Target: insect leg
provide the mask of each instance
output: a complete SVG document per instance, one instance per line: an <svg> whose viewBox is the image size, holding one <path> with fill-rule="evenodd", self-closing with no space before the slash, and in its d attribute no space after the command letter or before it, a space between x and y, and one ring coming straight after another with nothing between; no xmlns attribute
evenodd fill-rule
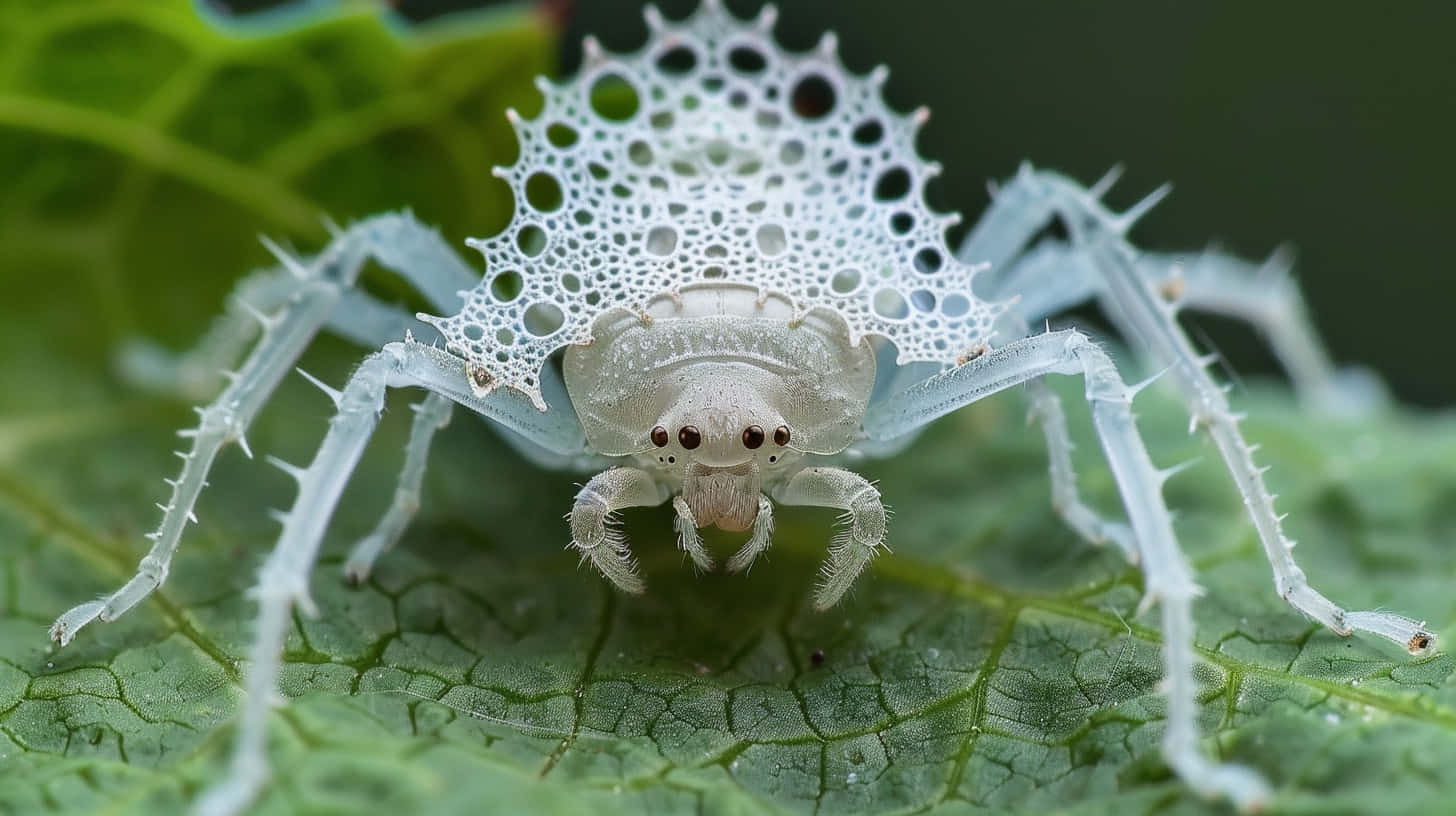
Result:
<svg viewBox="0 0 1456 816"><path fill-rule="evenodd" d="M267 246L280 257L281 265L254 273L238 281L223 310L193 349L176 354L143 337L128 342L118 359L123 376L142 386L200 400L214 393L221 372L232 368L255 336L258 324L253 315L274 313L298 292L307 279L298 275L299 263L270 241ZM423 225L407 212L375 215L336 235L405 277L436 306L445 309L458 303L458 291L475 286L480 276L448 246L435 230ZM434 329L393 307L383 305L361 292L347 290L326 325L330 331L363 346L375 348L402 337L405 328L430 336Z"/></svg>
<svg viewBox="0 0 1456 816"><path fill-rule="evenodd" d="M1047 447L1053 509L1071 529L1087 541L1099 545L1111 542L1117 545L1130 562L1137 562L1138 553L1131 529L1124 523L1105 520L1081 500L1077 486L1071 455L1073 448L1060 398L1041 377L1027 381L1025 386L1031 401L1029 419L1037 421L1043 431Z"/></svg>
<svg viewBox="0 0 1456 816"><path fill-rule="evenodd" d="M758 509L751 531L749 539L740 550L731 557L725 566L727 570L734 573L748 570L759 556L768 549L772 542L774 524L772 504L767 497L759 496Z"/></svg>
<svg viewBox="0 0 1456 816"><path fill-rule="evenodd" d="M1199 355L1176 319L1175 309L1160 294L1138 266L1134 251L1123 236L1145 206L1139 205L1126 214L1112 214L1089 192L1059 175L1025 171L998 194L988 216L990 222L1010 223L1032 213L1055 213L1069 225L1078 268L1095 276L1098 293L1134 338L1162 364L1181 395L1191 417L1191 429L1203 428L1211 437L1244 500L1272 568L1276 592L1296 609L1341 635L1363 630L1392 640L1413 653L1425 653L1435 644L1435 636L1422 623L1394 613L1375 611L1346 611L1312 587L1290 553L1294 543L1285 536L1260 468L1253 461L1254 448L1245 441L1223 389L1216 384L1206 369L1211 359ZM1012 241L999 237L993 248L1004 249Z"/></svg>
<svg viewBox="0 0 1456 816"><path fill-rule="evenodd" d="M1074 237L1093 225L1123 233L1168 192L1163 187L1126 213L1113 213L1099 200L1117 176L1114 172L1089 190L1057 174L1023 165L1016 176L993 194L992 204L956 254L964 261L990 261L993 269L976 285L979 295L996 299L1021 296L1018 310L1029 324L1098 296L1110 319L1131 333L1131 327L1117 304L1107 299L1097 271L1089 267L1077 245L1049 238L1027 247L1027 242L1055 218L1061 217ZM1135 266L1155 290L1178 310L1186 307L1243 320L1259 330L1283 365L1299 398L1305 403L1336 414L1367 413L1389 402L1382 382L1361 367L1335 368L1311 321L1303 298L1290 273L1291 253L1279 250L1259 265L1210 248L1201 252L1140 254Z"/></svg>
<svg viewBox="0 0 1456 816"><path fill-rule="evenodd" d="M1278 250L1260 265L1211 248L1197 253L1140 253L1134 261L1138 271L1176 315L1187 308L1242 320L1260 331L1283 366L1300 401L1333 415L1368 415L1389 403L1389 394L1376 375L1359 366L1336 367L1318 338L1300 290L1291 275L1290 251ZM1001 297L1024 293L1017 310L1030 324L1102 294L1100 275L1076 246L1048 238L1015 259L1013 268L1000 284ZM1117 303L1100 298L1109 318L1132 338L1135 330Z"/></svg>
<svg viewBox="0 0 1456 816"><path fill-rule="evenodd" d="M588 481L578 493L569 517L573 545L610 581L620 589L631 594L639 594L645 591L645 584L640 576L625 535L611 525L615 512L621 508L658 505L667 499L667 491L647 472L631 467L617 467L601 472Z"/></svg>
<svg viewBox="0 0 1456 816"><path fill-rule="evenodd" d="M262 337L241 369L232 377L229 386L208 406L199 410L201 419L196 429L182 433L193 438L191 450L181 456L184 465L177 479L169 481L173 489L159 528L148 536L154 543L139 564L137 574L118 590L103 599L80 604L60 616L50 629L50 638L64 647L80 628L94 620L111 621L122 615L164 581L186 522L193 519L193 507L205 483L206 475L221 448L234 440L246 446L243 435L276 386L335 307L343 288L353 284L364 256L348 243L327 249L305 269L306 280L273 316L258 315L263 327Z"/></svg>
<svg viewBox="0 0 1456 816"><path fill-rule="evenodd" d="M214 401L200 411L199 426L182 434L193 439L190 451L178 454L184 462L181 474L169 483L173 488L158 529L149 535L153 545L139 563L137 574L121 588L105 598L82 603L62 614L50 628L50 637L64 647L90 621L114 621L162 583L214 459L223 447L236 440L247 450L244 434L285 374L324 324L351 338L378 344L380 333L400 329L400 312L351 289L367 256L400 273L433 300L446 304L458 299L457 289L470 287L478 276L432 231L405 214L386 214L365 220L344 231L317 256L305 261L274 247L283 270L254 277L255 282L243 285L201 349L205 359L231 361L251 336L252 328L239 328L238 315L247 314L262 327L262 335L239 371L229 374L230 383ZM155 369L153 379L166 379L166 370Z"/></svg>
<svg viewBox="0 0 1456 816"><path fill-rule="evenodd" d="M356 584L367 580L375 560L384 551L394 546L420 507L420 492L427 463L430 444L436 431L448 424L454 404L447 398L431 392L422 402L410 406L415 414L406 448L405 461L399 476L393 499L390 506L373 531L356 543L345 564L345 575Z"/></svg>
<svg viewBox="0 0 1456 816"><path fill-rule="evenodd" d="M1254 326L1264 337L1289 376L1293 388L1301 400L1333 415L1368 415L1389 405L1391 398L1382 381L1370 370L1360 366L1335 366L1319 337L1299 288L1292 275L1292 252L1280 249L1259 265L1214 249L1194 255L1186 264L1179 264L1180 257L1169 253L1144 253L1135 260L1137 268L1174 307L1174 314L1183 307L1240 319Z"/></svg>
<svg viewBox="0 0 1456 816"><path fill-rule="evenodd" d="M1243 767L1212 762L1199 751L1196 723L1196 683L1193 673L1191 602L1199 591L1173 534L1171 517L1162 496L1162 484L1169 474L1154 468L1133 420L1130 404L1134 391L1126 386L1108 355L1079 332L1068 330L1028 337L993 350L964 365L929 378L886 400L866 414L865 431L872 438L899 436L960 407L1007 388L1048 374L1083 375L1094 424L1132 525L1145 578L1144 608L1154 603L1161 605L1168 712L1162 752L1171 767L1197 791L1226 796L1243 809L1255 809L1269 797L1267 785L1255 772Z"/></svg>
<svg viewBox="0 0 1456 816"><path fill-rule="evenodd" d="M271 698L275 696L282 649L294 604L312 615L313 606L308 593L308 579L321 539L338 499L376 425L395 360L386 351L367 357L336 398L338 411L311 465L306 470L280 464L300 483L293 510L283 517L283 529L277 544L262 567L254 594L260 608L245 684L245 695L228 778L205 794L196 808L202 814L230 814L239 812L255 797L267 775L264 739Z"/></svg>
<svg viewBox="0 0 1456 816"><path fill-rule="evenodd" d="M198 811L209 816L238 813L257 795L267 775L264 739L270 702L275 695L282 649L295 603L305 613L314 614L307 584L321 541L343 489L377 423L387 388L421 387L491 418L547 449L569 454L569 446L578 444L565 417L539 414L525 396L502 389L480 398L474 395L466 382L463 360L421 343L392 343L364 359L344 388L333 396L338 410L311 464L305 469L278 462L300 485L293 507L285 516L278 543L265 561L253 594L259 604L259 618L245 682L245 697L228 777L198 802Z"/></svg>
<svg viewBox="0 0 1456 816"><path fill-rule="evenodd" d="M713 559L704 546L698 532L698 525L690 507L682 496L675 496L672 503L675 512L674 525L679 537L679 546L692 560L697 570L710 573L715 565Z"/></svg>
<svg viewBox="0 0 1456 816"><path fill-rule="evenodd" d="M827 609L837 603L869 561L883 547L888 515L877 489L867 480L855 473L837 468L811 467L801 470L773 490L773 499L782 504L837 508L845 511L848 528L835 535L829 550L829 556L821 568L823 582L816 588L814 605L817 610Z"/></svg>

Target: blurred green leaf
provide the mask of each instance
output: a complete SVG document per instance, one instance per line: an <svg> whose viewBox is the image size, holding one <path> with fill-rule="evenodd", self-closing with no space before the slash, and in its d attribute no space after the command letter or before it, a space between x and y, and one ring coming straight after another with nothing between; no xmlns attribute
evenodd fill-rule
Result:
<svg viewBox="0 0 1456 816"><path fill-rule="evenodd" d="M276 778L258 812L708 812L1221 812L1189 795L1157 759L1162 710L1156 617L1134 618L1140 579L1116 554L1081 545L1051 515L1041 446L1010 396L948 418L898 459L864 465L897 510L891 544L845 604L825 615L810 612L807 598L833 515L784 510L774 551L750 576L693 576L674 548L665 511L629 512L626 522L651 584L646 598L617 596L562 549L573 477L528 468L479 423L460 416L438 444L422 516L364 589L344 586L341 556L388 498L408 422L397 399L343 502L312 587L323 616L296 625L270 745ZM398 37L363 10L272 33L219 34L173 2L8 4L0 8L0 234L4 247L0 430L0 810L19 813L172 813L221 771L253 609L243 594L277 530L262 511L292 501L288 479L231 451L220 459L166 587L117 624L91 626L65 651L49 650L44 629L58 613L125 580L143 549L187 406L136 394L105 374L117 342L138 331L182 345L198 333L235 277L264 258L252 237L260 230L316 246L320 212L342 219L408 205L454 238L496 230L510 206L487 169L513 158L501 108L532 106L528 77L549 65L550 34L533 18L509 14ZM1168 486L1182 538L1209 593L1196 607L1205 662L1203 726L1216 753L1263 769L1280 788L1280 812L1440 812L1456 793L1456 690L1448 655L1416 661L1378 642L1341 639L1304 621L1274 596L1266 564L1214 453L1186 434L1180 409L1156 393L1139 405L1153 455L1165 465L1201 454L1207 461ZM1240 395L1313 582L1354 607L1390 606L1456 632L1450 577L1456 573L1456 421L1397 414L1372 424L1304 417L1278 389ZM323 432L328 406L309 386L288 382L250 436L256 448L305 461ZM358 352L324 337L304 365L338 383ZM1084 487L1103 507L1116 507L1112 485L1082 427Z"/></svg>

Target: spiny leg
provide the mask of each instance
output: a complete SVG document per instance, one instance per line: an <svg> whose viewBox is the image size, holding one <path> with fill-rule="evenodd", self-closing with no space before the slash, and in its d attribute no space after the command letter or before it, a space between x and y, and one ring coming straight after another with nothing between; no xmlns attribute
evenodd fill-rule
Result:
<svg viewBox="0 0 1456 816"><path fill-rule="evenodd" d="M351 331L381 331L378 321L390 321L391 310L351 291L366 257L373 256L433 297L464 281L469 268L434 233L406 215L389 214L368 219L348 229L313 259L304 262L272 246L288 273L289 287L259 286L278 302L275 314L264 315L250 301L235 299L231 307L251 314L263 333L242 367L229 375L230 385L200 413L199 427L181 434L194 438L190 452L178 452L184 464L178 479L166 481L173 488L158 529L147 536L154 542L131 580L108 597L80 604L61 615L50 629L50 637L64 647L78 630L96 619L114 621L163 583L186 523L195 519L193 509L216 455L229 443L237 440L249 455L244 436L254 418L321 326L331 322L349 326ZM343 305L374 307L352 313L367 321L351 324L340 309ZM227 334L233 323L224 318L215 334ZM215 340L220 349L234 340ZM249 333L238 334L245 343Z"/></svg>
<svg viewBox="0 0 1456 816"><path fill-rule="evenodd" d="M1082 501L1077 485L1076 474L1072 459L1073 446L1061 400L1042 377L1027 381L1024 386L1029 398L1028 422L1037 422L1042 429L1048 455L1048 466L1052 508L1065 524L1086 541L1099 546L1111 541L1118 546L1130 563L1136 563L1138 559L1137 546L1131 530L1125 523L1106 520ZM1028 326L1017 311L1004 314L997 329L1019 337L1029 334Z"/></svg>
<svg viewBox="0 0 1456 816"><path fill-rule="evenodd" d="M248 451L243 433L336 304L342 288L351 285L364 258L355 246L341 245L324 252L306 269L296 292L273 316L259 316L264 333L250 356L218 398L199 412L201 419L196 429L181 433L194 439L190 452L177 454L183 459L183 470L177 479L167 481L173 489L159 528L148 536L154 543L140 562L135 576L107 598L80 604L60 616L50 629L50 637L64 647L79 629L96 619L109 622L125 613L164 581L185 524L194 519L193 508L215 457L224 445L237 440Z"/></svg>
<svg viewBox="0 0 1456 816"><path fill-rule="evenodd" d="M121 376L132 384L194 400L203 400L216 393L217 386L226 371L231 370L256 336L260 325L255 316L272 314L282 308L301 287L302 281L284 267L256 271L239 280L225 301L224 308L193 347L178 354L145 337L128 340L123 346L117 361Z"/></svg>
<svg viewBox="0 0 1456 816"><path fill-rule="evenodd" d="M1276 592L1296 609L1341 635L1364 631L1390 639L1417 655L1432 648L1436 637L1420 622L1386 611L1347 611L1311 587L1290 552L1295 543L1283 534L1282 519L1263 480L1263 471L1253 461L1254 448L1244 440L1224 391L1205 369L1210 360L1199 355L1176 319L1175 309L1161 297L1138 267L1133 249L1123 236L1135 217L1110 213L1095 197L1071 181L1050 173L1021 174L993 203L992 220L1011 220L1015 214L997 209L1004 200L1007 207L1059 213L1071 227L1072 241L1085 264L1099 275L1099 294L1109 302L1144 348L1166 366L1190 413L1192 428L1202 427L1212 439L1240 491L1273 570Z"/></svg>
<svg viewBox="0 0 1456 816"><path fill-rule="evenodd" d="M1281 247L1261 263L1252 263L1216 249L1185 254L1143 252L1136 260L1137 270L1155 284L1157 291L1172 305L1175 313L1183 307L1246 321L1262 334L1283 366L1300 400L1336 415L1367 415L1388 405L1391 399L1383 384L1370 370L1357 366L1337 368L1319 338L1306 303L1292 273L1293 252Z"/></svg>
<svg viewBox="0 0 1456 816"><path fill-rule="evenodd" d="M1071 529L1088 542L1099 545L1112 542L1121 550L1130 562L1137 563L1138 550L1130 528L1124 523L1105 520L1080 499L1071 454L1073 447L1060 398L1043 379L1028 380L1025 386L1030 398L1029 420L1037 422L1042 428L1047 447L1053 510Z"/></svg>
<svg viewBox="0 0 1456 816"><path fill-rule="evenodd" d="M421 387L482 414L550 451L566 456L586 446L580 426L554 415L540 415L526 397L503 388L479 398L465 381L463 360L443 351L417 343L391 343L362 362L342 391L333 394L338 412L308 469L277 463L298 480L299 490L292 509L284 516L279 541L266 560L253 593L259 604L258 624L245 678L245 697L228 777L198 800L198 811L207 816L226 816L240 812L257 795L267 775L265 736L269 706L275 694L283 647L295 604L308 615L315 612L308 594L308 581L321 541L343 489L377 423L387 388Z"/></svg>
<svg viewBox="0 0 1456 816"><path fill-rule="evenodd" d="M116 360L120 376L133 385L183 398L201 401L216 392L216 387L257 336L260 315L271 315L283 307L301 288L301 279L285 268L273 268L256 272L241 280L225 303L225 308L194 347L178 354L145 337L127 340ZM408 330L432 339L435 330L400 308L380 302L358 289L345 289L322 328L359 346L374 348L403 337Z"/></svg>
<svg viewBox="0 0 1456 816"><path fill-rule="evenodd" d="M772 497L781 504L836 508L847 512L848 528L835 535L821 570L823 581L816 589L814 607L822 611L837 603L871 559L882 548L887 526L887 513L877 489L867 480L855 473L837 468L812 467L801 470L773 490Z"/></svg>
<svg viewBox="0 0 1456 816"><path fill-rule="evenodd" d="M757 513L751 529L749 540L730 558L726 565L728 571L734 573L747 571L759 556L767 550L772 542L774 521L772 504L766 496L760 496Z"/></svg>
<svg viewBox="0 0 1456 816"><path fill-rule="evenodd" d="M392 361L383 353L367 357L337 398L338 413L308 470L281 465L298 480L299 488L293 511L283 517L283 532L260 572L258 584L252 593L260 607L245 685L245 696L228 779L207 792L197 803L197 811L208 816L237 813L254 798L267 775L264 741L270 700L275 696L282 649L294 603L312 615L314 610L307 584L318 547L338 499L376 425L383 402Z"/></svg>
<svg viewBox="0 0 1456 816"><path fill-rule="evenodd" d="M1147 252L1136 257L1136 268L1176 315L1186 308L1245 321L1263 335L1286 372L1299 400L1332 415L1351 416L1367 415L1389 404L1390 397L1377 376L1360 366L1336 367L1321 343L1291 270L1291 253L1280 249L1258 265L1213 248L1195 253ZM1027 322L1035 322L1097 297L1103 288L1100 274L1076 247L1063 241L1047 239L1021 253L997 287L997 299L1021 294L1016 310ZM1131 335L1130 319L1121 314L1117 304L1101 299L1111 321Z"/></svg>
<svg viewBox="0 0 1456 816"><path fill-rule="evenodd" d="M646 590L624 534L611 526L614 512L627 507L655 506L666 500L667 492L649 473L635 468L617 467L598 473L578 492L569 519L573 546L619 589L632 594L640 594Z"/></svg>
<svg viewBox="0 0 1456 816"><path fill-rule="evenodd" d="M213 393L220 373L233 367L257 333L256 314L270 314L283 306L299 290L298 264L290 253L265 237L261 239L282 264L255 272L240 280L225 302L225 308L194 347L179 354L162 348L146 337L131 341L124 347L119 362L123 376L142 386L200 400ZM458 302L457 291L475 286L480 276L447 245L435 230L418 222L409 212L380 214L367 219L342 232L335 229L335 240L348 240L387 267L403 275L435 305L445 308ZM406 328L429 337L435 331L398 308L382 304L362 292L348 288L340 297L340 304L326 322L326 329L359 345L375 348L402 337Z"/></svg>
<svg viewBox="0 0 1456 816"><path fill-rule="evenodd" d="M1101 277L1074 245L1050 238L1027 247L1033 235L1059 215L1074 235L1095 223L1122 235L1171 189L1165 185L1125 213L1113 214L1098 202L1121 174L1116 168L1087 191L1063 176L1022 165L1015 178L992 193L992 204L956 254L966 262L991 262L992 270L977 283L978 294L997 300L1019 295L1018 312L1030 324L1096 297L1101 299L1112 320L1126 330L1131 328L1116 303L1107 300ZM1301 293L1290 272L1291 253L1279 250L1259 265L1215 249L1187 253L1147 253L1136 258L1137 269L1160 295L1172 303L1175 312L1185 307L1242 320L1259 330L1283 365L1301 402L1341 415L1369 413L1389 402L1383 384L1365 368L1335 368L1318 336ZM1065 206L1072 195L1093 205L1091 209ZM1065 197L1046 194L1052 185L1074 193Z"/></svg>
<svg viewBox="0 0 1456 816"><path fill-rule="evenodd" d="M674 497L672 504L675 512L674 527L678 535L680 549L688 555L694 563L696 569L702 572L710 572L714 567L714 560L707 551L697 531L698 526L691 509L684 498L681 495Z"/></svg>
<svg viewBox="0 0 1456 816"><path fill-rule="evenodd" d="M1132 526L1146 580L1144 605L1161 604L1165 642L1164 651L1168 717L1161 750L1169 763L1190 786L1203 793L1227 796L1243 809L1257 809L1270 796L1266 782L1247 768L1210 762L1199 750L1196 723L1196 681L1193 674L1191 602L1199 591L1173 534L1171 518L1162 496L1162 484L1171 472L1154 469L1129 409L1134 390L1127 387L1105 353L1078 331L1060 331L1022 339L994 350L969 363L923 381L873 407L866 415L865 432L872 438L892 438L906 434L951 411L1012 386L1050 374L1083 375L1094 424Z"/></svg>
<svg viewBox="0 0 1456 816"><path fill-rule="evenodd" d="M448 424L454 403L442 395L431 393L421 402L410 406L415 414L406 448L405 462L398 478L396 489L390 506L373 531L358 542L347 559L344 570L347 577L356 584L366 581L374 562L381 553L394 546L419 508L421 487L426 468L430 444L436 431Z"/></svg>

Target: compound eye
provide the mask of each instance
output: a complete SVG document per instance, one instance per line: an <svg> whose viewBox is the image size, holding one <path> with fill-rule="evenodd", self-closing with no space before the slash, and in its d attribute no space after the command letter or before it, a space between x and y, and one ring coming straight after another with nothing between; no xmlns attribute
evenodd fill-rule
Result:
<svg viewBox="0 0 1456 816"><path fill-rule="evenodd" d="M687 425L681 428L678 433L678 440L683 448L690 450L697 448L701 443L701 433L695 426Z"/></svg>
<svg viewBox="0 0 1456 816"><path fill-rule="evenodd" d="M781 425L774 430L773 440L776 445L780 446L784 446L788 444L790 440L790 431L787 425Z"/></svg>
<svg viewBox="0 0 1456 816"><path fill-rule="evenodd" d="M745 447L750 450L760 448L765 440L765 433L763 427L756 425L751 425L744 429L742 436L742 441Z"/></svg>
<svg viewBox="0 0 1456 816"><path fill-rule="evenodd" d="M669 435L667 429L662 426L657 426L652 429L650 436L652 443L657 447L663 447L667 445L669 441Z"/></svg>

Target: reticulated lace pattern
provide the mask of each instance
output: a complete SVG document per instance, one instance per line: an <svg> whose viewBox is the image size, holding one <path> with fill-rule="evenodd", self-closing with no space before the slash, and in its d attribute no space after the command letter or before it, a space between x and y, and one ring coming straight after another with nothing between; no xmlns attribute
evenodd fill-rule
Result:
<svg viewBox="0 0 1456 816"><path fill-rule="evenodd" d="M539 391L540 366L559 347L590 341L594 318L613 307L639 308L653 298L695 283L718 280L748 284L789 299L801 314L820 307L842 314L856 343L863 335L880 334L895 344L901 363L931 361L949 364L987 339L1001 306L980 301L971 294L975 268L956 261L944 235L957 216L932 212L924 202L924 185L938 169L917 156L913 141L925 115L894 113L882 99L883 70L855 76L839 62L830 36L810 53L787 53L773 41L771 8L750 24L709 3L688 19L671 23L649 9L649 42L633 55L604 54L589 40L582 72L559 85L543 80L544 110L531 121L512 116L521 149L515 165L497 171L511 186L518 207L509 228L492 238L470 241L486 258L486 274L454 317L423 317L442 331L451 350L467 359L477 392L504 385L524 391L544 410Z"/></svg>

